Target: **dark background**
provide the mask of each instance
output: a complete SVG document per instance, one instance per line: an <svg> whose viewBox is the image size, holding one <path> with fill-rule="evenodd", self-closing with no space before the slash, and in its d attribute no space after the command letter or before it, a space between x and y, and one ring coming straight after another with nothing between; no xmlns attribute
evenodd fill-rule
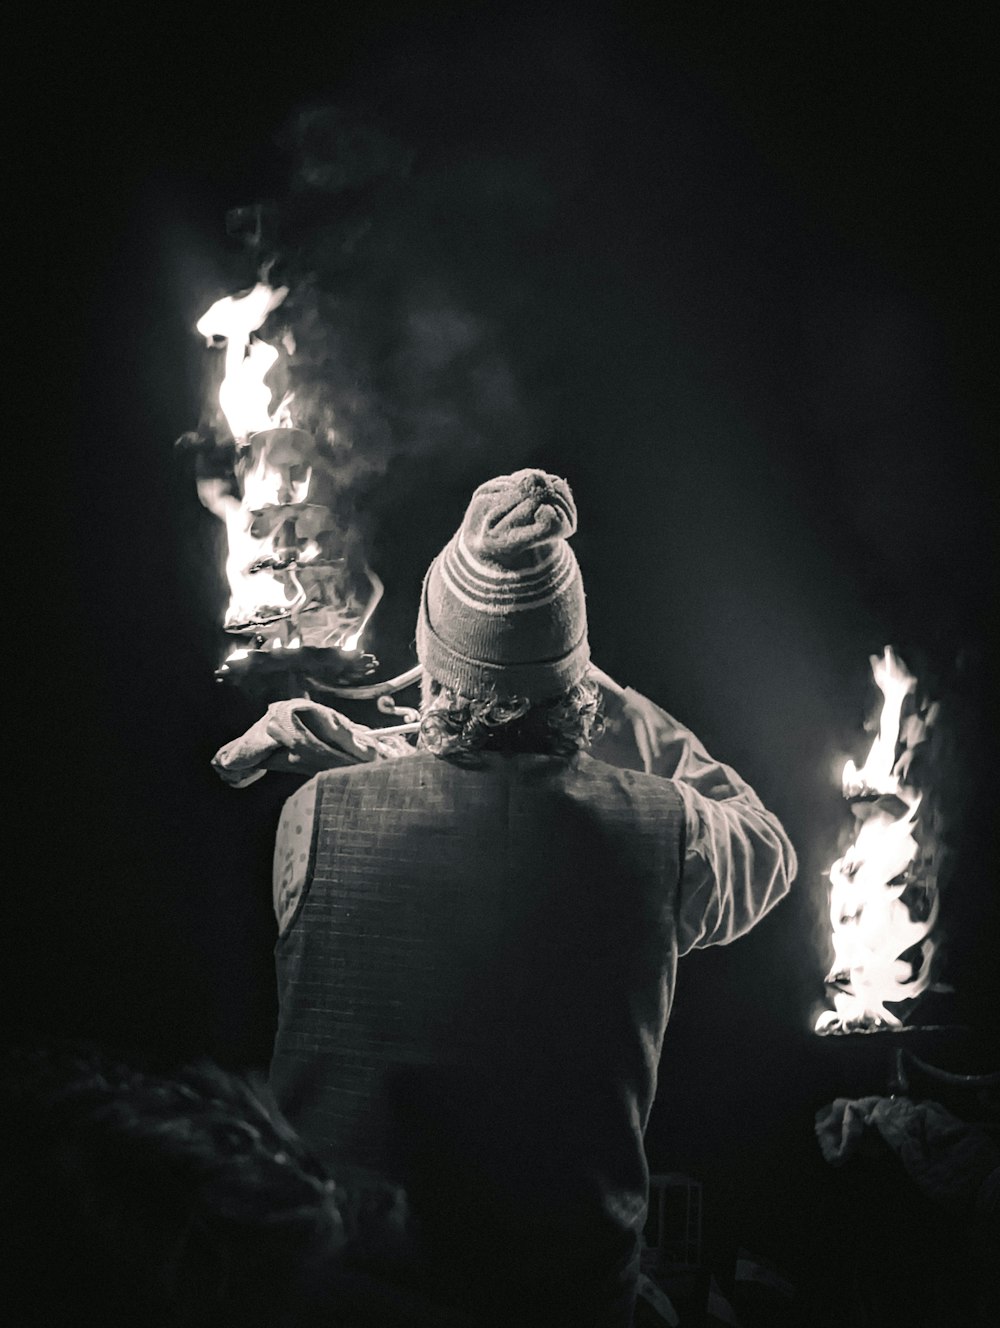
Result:
<svg viewBox="0 0 1000 1328"><path fill-rule="evenodd" d="M357 427L357 511L388 593L367 640L389 671L409 666L419 577L456 525L472 487L493 474L532 463L568 476L577 497L594 658L685 720L780 813L801 854L793 896L735 948L692 956L683 963L648 1144L653 1171L683 1170L704 1180L709 1243L741 1240L803 1275L818 1250L833 1196L812 1136L812 1112L838 1093L885 1092L888 1051L872 1042L819 1043L807 1033L823 992L825 880L846 816L836 780L844 756L864 754L863 723L875 703L867 656L892 641L931 692L946 697L955 742L943 767L955 855L944 905L952 999L933 1016L975 1030L931 1047L955 1069L984 1069L996 1013L997 860L992 832L992 661L986 645L995 569L992 378L987 309L996 285L985 199L996 170L989 130L988 32L977 8L921 13L897 6L736 7L546 6L443 4L395 8L153 11L137 21L78 15L36 43L12 197L26 224L12 261L19 291L7 329L27 368L10 389L29 416L14 442L10 648L18 742L11 826L12 1003L21 1035L81 1035L173 1059L206 1053L233 1067L266 1064L273 1022L269 859L278 807L293 785L274 775L242 793L223 787L208 767L212 753L257 716L211 676L223 653L219 530L196 500L189 459L172 444L205 410L206 352L192 325L211 300L254 279L245 254L225 235L226 210L264 198L288 205L296 162L276 139L302 106L331 105L373 177L330 192L329 272L345 317L339 345Z"/></svg>

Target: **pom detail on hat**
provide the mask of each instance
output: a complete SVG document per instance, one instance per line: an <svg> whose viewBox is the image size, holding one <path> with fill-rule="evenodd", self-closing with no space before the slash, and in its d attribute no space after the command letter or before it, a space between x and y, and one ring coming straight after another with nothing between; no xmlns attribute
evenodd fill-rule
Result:
<svg viewBox="0 0 1000 1328"><path fill-rule="evenodd" d="M576 532L576 508L566 481L537 470L522 470L510 476L502 476L481 486L474 494L463 521L461 534L465 545L475 558L513 568L530 565L539 549L557 539L567 539Z"/></svg>

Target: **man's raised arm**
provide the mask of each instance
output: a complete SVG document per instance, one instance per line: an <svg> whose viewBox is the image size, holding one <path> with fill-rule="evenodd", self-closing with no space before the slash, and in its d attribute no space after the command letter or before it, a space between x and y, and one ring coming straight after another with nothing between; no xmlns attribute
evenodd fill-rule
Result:
<svg viewBox="0 0 1000 1328"><path fill-rule="evenodd" d="M668 713L632 689L623 687L593 665L590 674L604 692L608 721L607 732L595 743L594 756L609 763L674 780L685 806L686 835L678 914L678 942L681 955L693 948L729 942L744 934L787 893L798 869L795 851L777 817L766 809L752 788L730 767L713 759L696 736Z"/></svg>

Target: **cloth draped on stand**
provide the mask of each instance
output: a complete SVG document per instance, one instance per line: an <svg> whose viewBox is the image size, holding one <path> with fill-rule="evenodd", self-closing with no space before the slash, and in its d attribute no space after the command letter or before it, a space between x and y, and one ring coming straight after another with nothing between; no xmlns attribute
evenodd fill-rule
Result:
<svg viewBox="0 0 1000 1328"><path fill-rule="evenodd" d="M915 1102L903 1096L889 1098L874 1096L853 1100L839 1097L816 1114L816 1134L825 1160L838 1167L859 1153L864 1139L875 1131L899 1159L908 1175L926 1196L953 1210L996 1214L1000 1205L1000 1147L984 1130L961 1120L934 1101Z"/></svg>

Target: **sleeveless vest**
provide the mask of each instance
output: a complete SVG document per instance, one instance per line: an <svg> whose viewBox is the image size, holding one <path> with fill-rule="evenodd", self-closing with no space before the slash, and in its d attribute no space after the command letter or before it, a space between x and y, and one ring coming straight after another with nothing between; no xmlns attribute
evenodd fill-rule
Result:
<svg viewBox="0 0 1000 1328"><path fill-rule="evenodd" d="M492 1267L499 1249L534 1297L547 1269L577 1270L590 1303L599 1282L612 1298L633 1281L637 1237L644 1219L648 1174L642 1145L677 968L676 918L684 835L683 803L672 781L607 765L583 753L568 760L542 755L488 753L473 770L418 752L411 757L320 774L306 890L276 952L280 1014L270 1080L282 1108L339 1177L347 1166L370 1169L404 1183L430 1253L474 1270Z"/></svg>

